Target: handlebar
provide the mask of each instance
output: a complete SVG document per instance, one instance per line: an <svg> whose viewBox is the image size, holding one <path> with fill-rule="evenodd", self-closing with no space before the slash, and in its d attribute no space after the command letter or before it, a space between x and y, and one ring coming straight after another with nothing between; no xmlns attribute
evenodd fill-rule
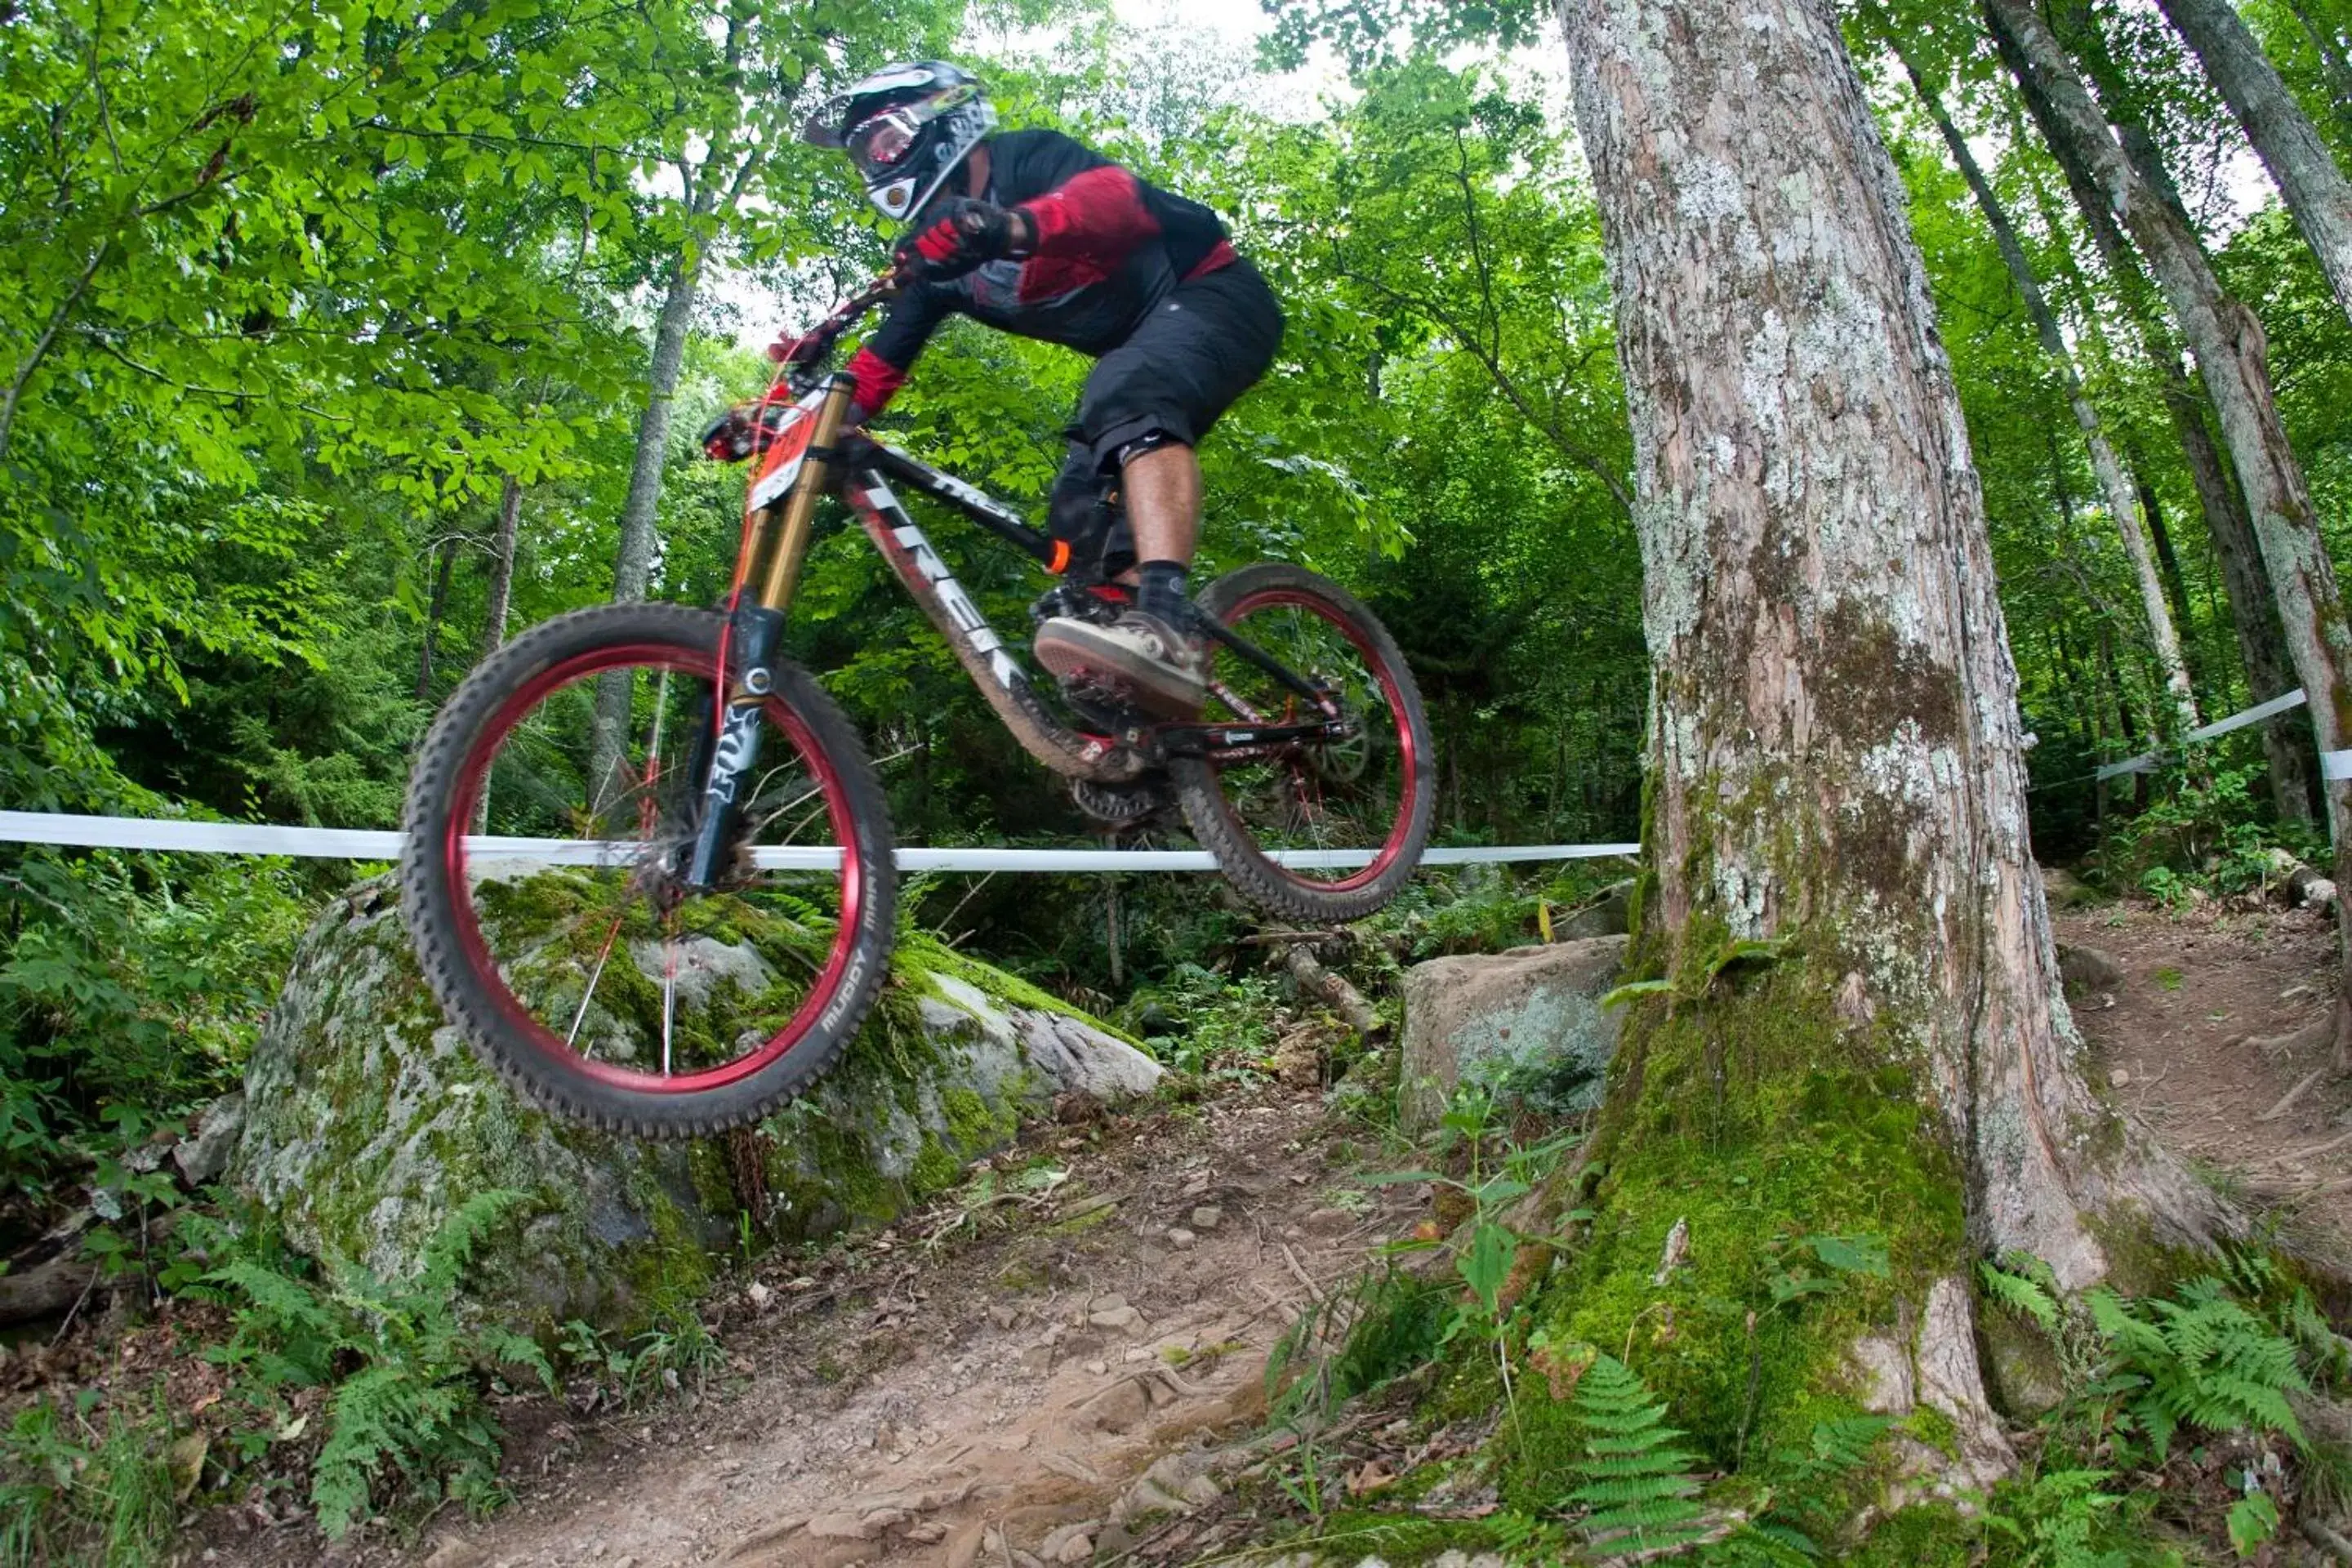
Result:
<svg viewBox="0 0 2352 1568"><path fill-rule="evenodd" d="M824 319L787 347L770 351L783 367L781 379L796 396L808 391L817 383L838 340L879 304L894 296L913 279L912 270L901 264L878 276L867 288L837 305Z"/></svg>

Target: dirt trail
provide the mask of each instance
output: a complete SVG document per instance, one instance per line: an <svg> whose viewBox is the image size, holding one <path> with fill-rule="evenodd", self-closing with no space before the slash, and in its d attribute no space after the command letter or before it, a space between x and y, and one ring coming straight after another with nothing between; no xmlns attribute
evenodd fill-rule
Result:
<svg viewBox="0 0 2352 1568"><path fill-rule="evenodd" d="M1209 1451L1257 1424L1268 1351L1313 1295L1361 1269L1368 1251L1423 1217L1416 1199L1347 1179L1357 1149L1314 1094L1267 1086L1181 1113L1045 1131L1045 1146L1071 1173L1052 1202L999 1233L925 1247L926 1228L955 1223L945 1210L855 1247L829 1279L784 1261L718 1304L718 1333L732 1361L734 1388L652 1413L517 1433L519 1468L547 1473L488 1525L441 1527L404 1555L383 1546L344 1560L463 1568L588 1563L612 1568L712 1563L766 1564L1078 1563L1132 1545L1126 1517L1157 1510L1147 1533L1154 1553L1196 1555L1181 1508L1217 1495Z"/></svg>
<svg viewBox="0 0 2352 1568"><path fill-rule="evenodd" d="M1263 1415L1264 1367L1276 1339L1315 1297L1361 1271L1370 1252L1427 1216L1416 1190L1357 1183L1376 1140L1324 1111L1318 1091L1268 1083L1188 1107L1034 1130L1024 1148L997 1161L997 1196L977 1210L949 1205L817 1257L777 1258L706 1304L725 1363L701 1394L618 1414L522 1399L508 1413L516 1504L482 1526L444 1521L407 1551L377 1537L323 1552L299 1529L221 1540L205 1560L314 1568L521 1568L727 1563L824 1568L856 1563L1037 1567L1138 1554L1155 1561L1197 1561L1249 1527L1243 1511L1209 1507ZM2334 988L2330 928L2310 914L2209 907L2176 916L2134 904L2061 914L2060 940L2102 950L2116 971L2076 1001L2095 1073L2168 1143L2320 1247L2352 1248L2352 1084L2319 1072L2321 1047L2263 1047L2326 1012ZM1045 1194L1024 1188L1041 1159L1067 1177Z"/></svg>
<svg viewBox="0 0 2352 1568"><path fill-rule="evenodd" d="M2073 1012L2094 1052L2096 1077L2163 1142L2251 1205L2284 1219L2288 1236L2341 1258L2352 1254L2352 1081L2327 1071L2328 1045L2284 1038L2327 1015L2336 996L2335 939L2329 922L2308 911L2207 905L2176 914L2133 904L2065 912L2055 921L2061 942L2095 948L2116 962L2119 976L2079 992Z"/></svg>

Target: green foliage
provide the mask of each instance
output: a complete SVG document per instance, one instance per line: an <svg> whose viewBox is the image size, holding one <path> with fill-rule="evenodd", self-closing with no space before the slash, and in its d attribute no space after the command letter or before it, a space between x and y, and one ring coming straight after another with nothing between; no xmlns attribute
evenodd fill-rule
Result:
<svg viewBox="0 0 2352 1568"><path fill-rule="evenodd" d="M147 1131L232 1086L269 1006L307 911L296 873L280 862L173 864L153 857L96 855L72 860L37 852L0 871L0 919L12 919L14 941L0 945L0 1185L37 1195L56 1179L73 1142L110 1150L142 1141Z"/></svg>
<svg viewBox="0 0 2352 1568"><path fill-rule="evenodd" d="M1573 1415L1582 1439L1582 1456L1572 1467L1575 1481L1563 1501L1583 1510L1579 1528L1591 1549L1605 1558L1668 1552L1697 1542L1706 1533L1703 1510L1692 1499L1699 1492L1696 1456L1675 1445L1682 1433L1665 1424L1664 1407L1624 1363L1603 1352L1596 1354L1578 1383Z"/></svg>
<svg viewBox="0 0 2352 1568"><path fill-rule="evenodd" d="M92 1425L92 1396L84 1396L66 1409L47 1399L26 1405L0 1435L0 1568L76 1562L118 1568L142 1568L162 1562L175 1515L174 1486L164 1457L173 1430L161 1407L137 1415L109 1412L102 1428Z"/></svg>
<svg viewBox="0 0 2352 1568"><path fill-rule="evenodd" d="M289 1389L331 1386L326 1436L312 1465L311 1499L323 1531L337 1539L394 1496L426 1505L445 1497L482 1511L504 1496L497 1474L500 1434L488 1398L488 1379L500 1368L519 1369L551 1386L552 1368L533 1341L494 1325L467 1322L459 1312L461 1287L475 1247L490 1230L514 1215L524 1194L492 1191L469 1196L425 1246L415 1278L389 1282L353 1264L329 1269L325 1280L309 1279L266 1231L240 1238L217 1226L201 1227L197 1244L226 1253L186 1289L229 1307L233 1331L207 1354L236 1373L239 1395L266 1426L278 1422Z"/></svg>
<svg viewBox="0 0 2352 1568"><path fill-rule="evenodd" d="M2177 1299L2126 1300L2105 1289L2090 1291L2085 1306L2113 1356L2110 1371L2091 1389L2093 1396L2114 1402L2113 1429L2143 1444L2158 1463L2166 1458L2173 1436L2184 1425L2212 1432L2281 1432L2301 1447L2305 1436L2285 1395L2308 1391L2294 1342L2231 1299L2221 1280L2193 1279L2178 1288Z"/></svg>
<svg viewBox="0 0 2352 1568"><path fill-rule="evenodd" d="M2020 1568L2127 1568L2143 1558L2117 1539L2116 1518L2124 1498L2104 1488L2113 1473L2096 1469L2045 1469L2025 1483L2011 1483L1998 1490L1982 1518L1987 1533L2008 1543Z"/></svg>

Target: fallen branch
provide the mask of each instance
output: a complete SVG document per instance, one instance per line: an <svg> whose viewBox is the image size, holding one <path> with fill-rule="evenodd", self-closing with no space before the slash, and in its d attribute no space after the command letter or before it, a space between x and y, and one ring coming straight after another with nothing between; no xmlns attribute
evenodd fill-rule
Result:
<svg viewBox="0 0 2352 1568"><path fill-rule="evenodd" d="M1385 1031L1376 1013L1365 997L1344 978L1325 967L1305 945L1292 945L1284 952L1285 963L1303 994L1321 1001L1366 1040L1372 1040Z"/></svg>
<svg viewBox="0 0 2352 1568"><path fill-rule="evenodd" d="M0 1327L50 1317L71 1309L94 1288L100 1269L95 1261L73 1256L62 1256L22 1271L0 1275Z"/></svg>

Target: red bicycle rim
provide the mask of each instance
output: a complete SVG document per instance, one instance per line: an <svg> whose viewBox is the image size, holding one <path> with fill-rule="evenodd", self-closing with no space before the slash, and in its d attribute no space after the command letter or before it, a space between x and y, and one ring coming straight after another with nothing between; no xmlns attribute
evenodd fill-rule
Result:
<svg viewBox="0 0 2352 1568"><path fill-rule="evenodd" d="M471 900L465 838L492 757L517 721L553 690L580 678L623 667L674 669L699 680L710 680L713 666L670 644L631 644L591 650L541 671L500 706L468 750L445 832L444 864L465 957L509 1023L538 1049L564 1068L620 1089L646 1093L687 1094L719 1089L760 1071L793 1048L810 1029L839 987L856 943L864 880L845 793L830 761L799 715L773 696L764 712L771 732L785 735L812 771L824 795L835 840L842 848L841 902L835 938L810 994L781 1029L753 1051L709 1069L674 1075L646 1073L582 1056L523 1006L505 982L487 948Z"/></svg>

